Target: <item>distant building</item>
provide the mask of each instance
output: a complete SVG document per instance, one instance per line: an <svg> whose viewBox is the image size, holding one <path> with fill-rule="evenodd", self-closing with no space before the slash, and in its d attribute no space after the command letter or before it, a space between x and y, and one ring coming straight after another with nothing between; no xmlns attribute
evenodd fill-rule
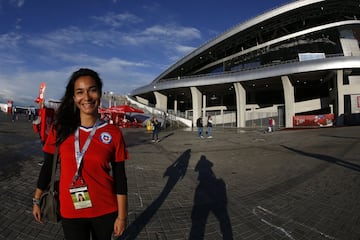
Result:
<svg viewBox="0 0 360 240"><path fill-rule="evenodd" d="M8 104L6 103L0 103L0 110L3 112L8 112Z"/></svg>
<svg viewBox="0 0 360 240"><path fill-rule="evenodd" d="M133 91L130 95L143 103L155 106L163 111L188 112L194 124L198 117L210 111L220 111L225 114L233 114L233 121L237 127L253 126L259 120L275 117L279 125L285 127L294 127L296 116L333 114L335 123L340 125L355 123L359 123L360 97L360 52L359 48L360 32L360 9L358 0L301 0L284 5L267 12L236 26L198 48L168 68L149 84Z"/></svg>

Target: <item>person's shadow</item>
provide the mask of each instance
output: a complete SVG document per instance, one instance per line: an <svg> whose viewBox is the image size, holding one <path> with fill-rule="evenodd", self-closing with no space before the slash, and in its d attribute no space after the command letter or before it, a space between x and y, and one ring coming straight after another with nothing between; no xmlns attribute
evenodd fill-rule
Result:
<svg viewBox="0 0 360 240"><path fill-rule="evenodd" d="M196 189L191 217L192 221L192 225L189 237L190 240L199 240L204 239L205 229L208 217L211 211L215 215L219 222L223 239L229 240L233 239L232 227L227 209L227 195L225 182L221 179L217 178L212 170L213 163L205 158L207 157L202 155L195 168L199 175L198 177L199 183Z"/></svg>
<svg viewBox="0 0 360 240"><path fill-rule="evenodd" d="M167 168L162 177L168 177L168 180L161 193L135 220L131 223L123 234L119 239L135 239L142 230L155 214L179 180L185 176L191 154L191 150L189 149L182 153L178 159Z"/></svg>

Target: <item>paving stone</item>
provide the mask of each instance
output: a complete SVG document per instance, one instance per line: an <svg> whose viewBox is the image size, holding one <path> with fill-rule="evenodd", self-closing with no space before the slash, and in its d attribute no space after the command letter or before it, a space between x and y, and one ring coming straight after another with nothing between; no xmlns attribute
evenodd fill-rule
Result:
<svg viewBox="0 0 360 240"><path fill-rule="evenodd" d="M229 215L233 239L269 240L290 239L303 240L314 239L359 240L360 232L360 192L357 188L360 184L360 148L359 125L351 127L276 131L272 134L264 134L260 129L238 129L213 128L214 139L197 139L195 130L168 130L160 132L160 138L164 137L160 143L151 143L149 134L143 129L123 129L131 159L126 164L129 187L129 231L126 239L142 239L146 240L159 239L188 239L193 224L192 211L196 205L210 204L204 232L205 239L223 239L219 223L224 219L218 219L211 210L219 196L226 196L225 208ZM61 224L39 224L34 221L31 212L31 200L40 168L37 164L42 157L39 141L28 122L18 122L14 123L0 122L0 167L0 200L2 204L0 211L0 239L63 239ZM224 182L223 187L217 187L214 183L220 181Z"/></svg>

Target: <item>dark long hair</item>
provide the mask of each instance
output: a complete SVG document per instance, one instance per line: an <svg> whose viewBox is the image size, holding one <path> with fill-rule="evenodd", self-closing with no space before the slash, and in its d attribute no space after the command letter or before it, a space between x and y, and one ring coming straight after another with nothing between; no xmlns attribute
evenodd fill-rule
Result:
<svg viewBox="0 0 360 240"><path fill-rule="evenodd" d="M69 79L64 96L62 97L60 105L56 112L54 123L54 127L57 132L57 146L61 143L70 135L75 132L75 131L80 125L80 114L79 110L76 106L73 98L74 96L74 88L75 82L79 77L88 76L92 77L95 81L101 98L102 92L102 87L103 83L97 72L86 68L82 68L74 72L73 72Z"/></svg>

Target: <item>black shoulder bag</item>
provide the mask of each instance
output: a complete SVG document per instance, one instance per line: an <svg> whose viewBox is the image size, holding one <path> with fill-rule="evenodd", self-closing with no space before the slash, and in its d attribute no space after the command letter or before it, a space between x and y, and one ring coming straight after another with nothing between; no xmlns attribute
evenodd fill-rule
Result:
<svg viewBox="0 0 360 240"><path fill-rule="evenodd" d="M40 207L42 215L42 218L46 221L56 223L60 221L61 219L60 213L59 194L58 190L59 188L59 182L55 181L56 175L56 171L58 159L58 147L57 145L54 155L53 159L52 168L51 180L49 185L47 189L42 194L40 198Z"/></svg>

